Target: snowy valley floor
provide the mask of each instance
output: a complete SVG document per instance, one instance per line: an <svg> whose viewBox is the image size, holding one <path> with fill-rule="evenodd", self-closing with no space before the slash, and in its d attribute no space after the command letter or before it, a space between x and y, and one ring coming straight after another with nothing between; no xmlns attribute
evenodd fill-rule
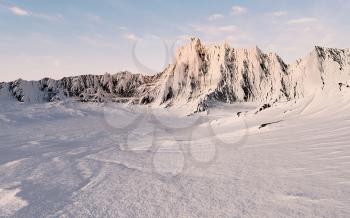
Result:
<svg viewBox="0 0 350 218"><path fill-rule="evenodd" d="M65 104L45 104L23 105L12 102L1 102L0 115L0 216L11 217L350 217L350 96L344 97L344 92L336 96L323 94L309 97L297 102L280 103L275 106L256 113L261 105L220 105L206 113L187 117L175 112L142 108L130 108L124 105L102 105L73 103Z"/></svg>

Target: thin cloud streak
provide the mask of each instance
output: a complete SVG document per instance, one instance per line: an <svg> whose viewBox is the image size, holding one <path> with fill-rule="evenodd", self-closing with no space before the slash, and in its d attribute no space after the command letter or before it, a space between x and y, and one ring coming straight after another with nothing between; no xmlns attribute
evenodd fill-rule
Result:
<svg viewBox="0 0 350 218"><path fill-rule="evenodd" d="M63 19L63 15L60 14L52 15L45 14L33 12L27 10L19 7L17 6L11 6L13 7L8 7L8 8L12 13L13 14L17 16L23 16L32 17L36 18L41 19L52 22L54 21L58 21Z"/></svg>
<svg viewBox="0 0 350 218"><path fill-rule="evenodd" d="M12 7L9 8L9 9L14 15L21 16L28 16L29 14L29 12L21 8L14 6Z"/></svg>
<svg viewBox="0 0 350 218"><path fill-rule="evenodd" d="M220 14L213 14L208 17L207 18L208 21L213 21L218 20L224 18L224 15Z"/></svg>
<svg viewBox="0 0 350 218"><path fill-rule="evenodd" d="M274 17L280 17L288 15L288 12L286 11L273 11L275 12L267 13L267 15Z"/></svg>
<svg viewBox="0 0 350 218"><path fill-rule="evenodd" d="M309 17L303 17L305 18L292 19L287 22L287 24L301 24L313 22L317 22L318 20L317 18Z"/></svg>

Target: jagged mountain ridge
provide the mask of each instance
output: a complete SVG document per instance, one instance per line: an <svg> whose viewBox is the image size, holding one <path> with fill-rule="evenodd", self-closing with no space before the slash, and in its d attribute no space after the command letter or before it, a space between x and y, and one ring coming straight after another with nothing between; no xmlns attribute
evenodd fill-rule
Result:
<svg viewBox="0 0 350 218"><path fill-rule="evenodd" d="M174 105L182 105L194 101L198 111L204 110L212 101L230 102L249 102L271 103L279 101L287 101L303 97L314 93L325 88L325 86L336 88L339 86L347 87L350 83L350 53L349 49L338 49L324 48L317 46L304 58L291 65L287 65L277 54L272 53L266 54L256 47L249 49L239 49L231 48L228 44L209 46L204 46L198 38L193 38L190 44L179 49L175 61L162 74L157 86L155 96L157 104Z"/></svg>
<svg viewBox="0 0 350 218"><path fill-rule="evenodd" d="M268 103L280 101L286 101L303 97L317 90L323 90L326 86L340 88L349 87L350 81L350 49L335 49L316 47L309 55L293 64L288 66L277 54L272 53L266 54L256 47L249 49L239 49L231 48L228 44L209 46L204 46L198 38L192 38L190 43L178 50L175 60L160 74L153 76L147 76L125 72L118 73L113 75L107 74L101 76L93 75L87 75L64 78L60 80L45 79L38 81L31 81L17 80L13 82L0 84L0 96L6 96L24 102L37 102L58 100L64 97L73 97L83 101L92 101L96 102L113 101L129 102L133 103L162 105L166 107L183 105L187 104L193 107L193 111L203 111L213 102L218 101L231 103L236 102L253 102Z"/></svg>
<svg viewBox="0 0 350 218"><path fill-rule="evenodd" d="M183 104L193 101L197 102L200 106L199 110L204 109L208 101L216 100L230 103L235 102L252 101L265 102L273 100L288 99L287 86L289 86L287 78L288 75L287 66L279 56L275 54L265 54L257 47L250 49L238 49L230 48L228 44L217 46L206 46L202 45L199 39L193 38L190 45L179 49L175 62L166 69L158 82L156 97L158 104L174 105Z"/></svg>
<svg viewBox="0 0 350 218"><path fill-rule="evenodd" d="M75 98L83 102L124 101L133 101L133 99L144 95L150 88L157 76L146 76L139 74L133 74L129 72L122 72L112 75L107 73L103 75L84 75L72 77L66 77L60 80L55 80L47 78L37 81L26 81L20 79L12 82L0 84L1 91L5 90L8 97L13 97L22 102L43 102L59 100L68 97Z"/></svg>

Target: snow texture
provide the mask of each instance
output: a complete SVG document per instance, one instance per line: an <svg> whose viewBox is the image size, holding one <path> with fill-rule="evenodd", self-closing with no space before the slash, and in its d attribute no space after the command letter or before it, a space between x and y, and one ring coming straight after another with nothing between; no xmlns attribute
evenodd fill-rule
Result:
<svg viewBox="0 0 350 218"><path fill-rule="evenodd" d="M0 210L2 216L17 217L294 217L350 217L350 181L349 112L350 88L341 92L337 90L321 91L298 101L279 103L260 111L261 105L251 103L219 104L205 112L187 116L171 109L148 110L148 106L129 106L117 103L103 106L96 103L83 103L73 102L68 104L56 103L26 104L11 102L2 105L0 112L6 121L0 120Z"/></svg>

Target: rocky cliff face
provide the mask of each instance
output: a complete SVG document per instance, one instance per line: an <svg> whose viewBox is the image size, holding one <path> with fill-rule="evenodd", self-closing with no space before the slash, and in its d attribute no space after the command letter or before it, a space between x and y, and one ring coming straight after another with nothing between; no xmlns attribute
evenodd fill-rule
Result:
<svg viewBox="0 0 350 218"><path fill-rule="evenodd" d="M83 101L91 101L95 102L112 101L159 105L166 107L188 105L195 111L203 111L212 103L217 101L230 103L235 102L248 102L271 103L299 98L328 87L341 90L350 86L350 49L333 49L317 47L307 56L288 66L277 54L272 53L266 54L256 47L249 49L235 49L226 44L213 46L204 46L198 38L192 38L190 44L179 49L174 62L161 73L154 76L146 76L124 72L112 75L106 74L101 76L91 75L64 78L60 80L45 79L38 81L30 81L18 80L13 82L0 84L0 97L6 96L24 102L37 102L58 100L64 97L71 97Z"/></svg>
<svg viewBox="0 0 350 218"><path fill-rule="evenodd" d="M288 79L288 67L278 55L274 54L265 54L257 47L250 49L238 49L230 48L227 44L216 46L206 46L202 45L199 39L193 38L190 45L180 48L174 62L164 72L158 82L157 90L155 98L158 104L174 105L183 104L191 102L197 102L200 106L199 110L203 110L208 101L220 101L230 103L240 101L247 101L262 102L277 101L281 99L289 99L291 86Z"/></svg>

